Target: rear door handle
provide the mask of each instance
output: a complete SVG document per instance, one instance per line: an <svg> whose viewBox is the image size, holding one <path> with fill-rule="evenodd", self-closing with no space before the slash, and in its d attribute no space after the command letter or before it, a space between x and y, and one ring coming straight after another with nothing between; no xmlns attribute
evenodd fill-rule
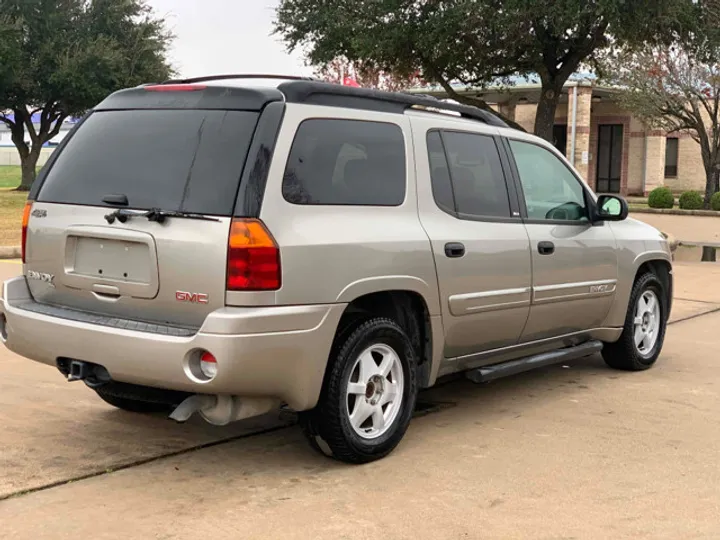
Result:
<svg viewBox="0 0 720 540"><path fill-rule="evenodd" d="M447 257L452 258L459 258L464 256L465 252L465 246L461 243L454 242L445 244L445 253Z"/></svg>
<svg viewBox="0 0 720 540"><path fill-rule="evenodd" d="M553 242L547 241L542 241L538 243L538 252L543 255L548 255L553 254L555 250L555 246Z"/></svg>

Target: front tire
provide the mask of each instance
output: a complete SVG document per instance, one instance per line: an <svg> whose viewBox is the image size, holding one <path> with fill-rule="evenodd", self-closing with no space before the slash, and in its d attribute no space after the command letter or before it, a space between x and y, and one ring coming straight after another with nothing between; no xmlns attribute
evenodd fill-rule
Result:
<svg viewBox="0 0 720 540"><path fill-rule="evenodd" d="M301 413L300 420L304 432L313 448L335 459L349 463L366 463L385 457L397 446L405 434L413 413L418 392L416 371L417 361L415 350L406 333L396 322L385 318L371 318L341 337L333 348L325 380L317 406L311 411Z"/></svg>
<svg viewBox="0 0 720 540"><path fill-rule="evenodd" d="M668 307L667 294L660 280L652 273L645 273L636 280L632 290L624 327L620 338L617 342L605 345L602 355L605 361L612 368L629 371L640 371L648 369L654 365L661 352L666 331Z"/></svg>

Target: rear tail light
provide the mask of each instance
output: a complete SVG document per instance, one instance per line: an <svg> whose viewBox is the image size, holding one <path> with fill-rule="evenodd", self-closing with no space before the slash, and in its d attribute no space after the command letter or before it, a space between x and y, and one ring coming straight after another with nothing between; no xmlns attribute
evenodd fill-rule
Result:
<svg viewBox="0 0 720 540"><path fill-rule="evenodd" d="M30 217L32 208L32 201L27 201L23 211L22 226L21 248L21 252L22 262L25 263L26 261L26 254L27 232Z"/></svg>
<svg viewBox="0 0 720 540"><path fill-rule="evenodd" d="M275 290L280 289L281 277L281 270L279 249L274 239L261 221L254 219L234 219L231 224L228 247L227 282L227 289L233 291L252 291Z"/></svg>

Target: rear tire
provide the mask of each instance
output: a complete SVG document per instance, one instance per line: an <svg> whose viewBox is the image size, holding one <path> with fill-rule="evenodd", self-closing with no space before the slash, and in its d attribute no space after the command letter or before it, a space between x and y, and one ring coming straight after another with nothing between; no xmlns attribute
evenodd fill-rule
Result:
<svg viewBox="0 0 720 540"><path fill-rule="evenodd" d="M324 454L340 461L357 464L370 462L387 456L401 441L412 417L418 392L416 371L417 361L415 349L404 330L394 321L384 318L371 318L337 339L333 349L318 404L314 409L300 414L300 424L312 447Z"/></svg>
<svg viewBox="0 0 720 540"><path fill-rule="evenodd" d="M168 413L172 411L173 406L166 403L162 403L149 401L140 400L136 398L120 395L116 392L109 392L101 387L94 389L101 399L110 405L117 408L128 412L148 414L151 413Z"/></svg>
<svg viewBox="0 0 720 540"><path fill-rule="evenodd" d="M648 272L637 278L632 290L622 334L617 342L605 344L602 354L607 365L616 369L628 371L645 371L654 365L661 352L666 331L668 307L667 294L661 282L655 274Z"/></svg>

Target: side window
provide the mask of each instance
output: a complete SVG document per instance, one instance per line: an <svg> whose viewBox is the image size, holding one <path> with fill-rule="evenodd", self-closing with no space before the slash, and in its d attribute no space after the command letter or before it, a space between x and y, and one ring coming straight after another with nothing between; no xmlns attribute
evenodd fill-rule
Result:
<svg viewBox="0 0 720 540"><path fill-rule="evenodd" d="M583 188L581 184L564 163L551 152L541 146L515 140L509 140L510 144L520 177L529 219L542 220L587 221L587 211Z"/></svg>
<svg viewBox="0 0 720 540"><path fill-rule="evenodd" d="M444 211L453 214L457 213L450 177L449 169L440 133L439 131L432 131L427 133L427 139L428 155L430 164L433 195L437 205Z"/></svg>
<svg viewBox="0 0 720 540"><path fill-rule="evenodd" d="M430 158L433 192L437 205L447 212L449 207L460 217L510 217L510 205L506 182L496 144L492 137L478 134L448 131L441 134L433 131L428 134L428 150Z"/></svg>
<svg viewBox="0 0 720 540"><path fill-rule="evenodd" d="M405 145L402 131L397 125L386 123L332 119L311 119L303 122L298 128L284 173L282 189L284 198L290 203L308 205L344 205L397 206L402 204L405 198L406 186Z"/></svg>

